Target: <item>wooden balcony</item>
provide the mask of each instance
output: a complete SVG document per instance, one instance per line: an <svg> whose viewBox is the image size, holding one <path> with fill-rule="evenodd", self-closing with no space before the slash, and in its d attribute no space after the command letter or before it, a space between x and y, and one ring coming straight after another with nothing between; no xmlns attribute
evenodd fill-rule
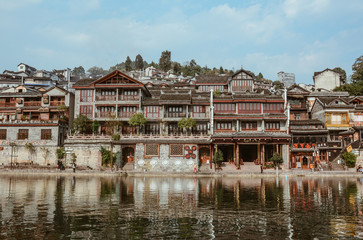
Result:
<svg viewBox="0 0 363 240"><path fill-rule="evenodd" d="M96 95L95 97L96 101L116 101L116 95L106 95L102 96Z"/></svg>
<svg viewBox="0 0 363 240"><path fill-rule="evenodd" d="M260 108L259 110L240 110L239 109L238 114L260 114L261 112Z"/></svg>
<svg viewBox="0 0 363 240"><path fill-rule="evenodd" d="M209 113L192 113L193 118L209 118Z"/></svg>
<svg viewBox="0 0 363 240"><path fill-rule="evenodd" d="M284 110L264 110L264 113L284 113Z"/></svg>
<svg viewBox="0 0 363 240"><path fill-rule="evenodd" d="M16 103L14 102L8 103L10 102L6 102L4 103L3 101L1 104L0 102L0 107L16 107Z"/></svg>
<svg viewBox="0 0 363 240"><path fill-rule="evenodd" d="M108 118L115 117L116 115L116 113L114 112L96 112L95 115L96 118Z"/></svg>
<svg viewBox="0 0 363 240"><path fill-rule="evenodd" d="M50 106L58 106L65 105L65 101L50 101Z"/></svg>
<svg viewBox="0 0 363 240"><path fill-rule="evenodd" d="M163 116L166 118L181 118L186 117L186 113L167 113Z"/></svg>
<svg viewBox="0 0 363 240"><path fill-rule="evenodd" d="M24 102L23 105L24 107L35 106L41 106L41 101L30 101L28 102Z"/></svg>
<svg viewBox="0 0 363 240"><path fill-rule="evenodd" d="M133 115L137 113L135 112L119 112L118 115L119 118L131 118L132 116Z"/></svg>
<svg viewBox="0 0 363 240"><path fill-rule="evenodd" d="M118 100L127 101L138 101L140 99L139 95L119 95Z"/></svg>

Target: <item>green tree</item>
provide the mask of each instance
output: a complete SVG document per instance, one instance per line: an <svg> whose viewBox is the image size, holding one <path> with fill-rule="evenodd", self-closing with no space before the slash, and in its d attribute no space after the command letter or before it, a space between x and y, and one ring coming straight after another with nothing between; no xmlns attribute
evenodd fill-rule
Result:
<svg viewBox="0 0 363 240"><path fill-rule="evenodd" d="M87 70L88 74L89 72L89 77L94 78L98 78L104 75L105 73L104 69L101 67L94 66Z"/></svg>
<svg viewBox="0 0 363 240"><path fill-rule="evenodd" d="M343 160L344 160L347 167L351 168L355 167L356 161L356 155L350 152L344 152L342 155Z"/></svg>
<svg viewBox="0 0 363 240"><path fill-rule="evenodd" d="M173 64L172 70L173 68L173 73L178 75L181 74L182 68L181 64L177 62L173 62L172 66Z"/></svg>
<svg viewBox="0 0 363 240"><path fill-rule="evenodd" d="M223 74L224 72L224 70L222 66L220 66L219 73L219 74Z"/></svg>
<svg viewBox="0 0 363 240"><path fill-rule="evenodd" d="M116 159L116 154L111 152L111 150L107 150L106 148L101 146L100 150L102 159L102 165L110 165L112 166Z"/></svg>
<svg viewBox="0 0 363 240"><path fill-rule="evenodd" d="M346 71L343 69L339 67L336 67L332 70L339 73L340 73L344 82L346 82L347 76L346 75Z"/></svg>
<svg viewBox="0 0 363 240"><path fill-rule="evenodd" d="M115 117L117 116L110 116L106 122L105 123L106 128L107 130L107 134L111 135L112 136L116 134L120 129L123 125L124 124Z"/></svg>
<svg viewBox="0 0 363 240"><path fill-rule="evenodd" d="M129 118L129 123L131 126L135 126L139 127L137 129L137 134L139 134L140 130L141 127L145 126L145 125L147 121L147 119L145 118L143 113L136 113L135 114L134 113L130 119Z"/></svg>
<svg viewBox="0 0 363 240"><path fill-rule="evenodd" d="M351 77L352 84L353 83L355 83L362 82L363 78L363 55L361 55L361 56L357 58L355 62L352 66L353 73Z"/></svg>
<svg viewBox="0 0 363 240"><path fill-rule="evenodd" d="M72 75L80 78L84 78L85 76L85 69L81 66L77 67L75 67L72 71Z"/></svg>
<svg viewBox="0 0 363 240"><path fill-rule="evenodd" d="M97 133L100 125L98 121L96 120L94 120L91 125L92 132L93 134Z"/></svg>
<svg viewBox="0 0 363 240"><path fill-rule="evenodd" d="M186 129L190 130L192 128L196 126L196 122L195 119L191 118L182 118L178 123L178 127L184 130Z"/></svg>
<svg viewBox="0 0 363 240"><path fill-rule="evenodd" d="M142 70L144 67L144 62L142 56L139 54L138 54L135 59L135 69L138 70Z"/></svg>
<svg viewBox="0 0 363 240"><path fill-rule="evenodd" d="M65 149L64 147L60 147L62 148L58 148L56 151L56 153L58 160L60 160L64 159L66 154Z"/></svg>
<svg viewBox="0 0 363 240"><path fill-rule="evenodd" d="M76 132L83 134L90 133L92 129L91 128L91 121L87 116L83 115L80 115L76 117L73 122L73 127Z"/></svg>
<svg viewBox="0 0 363 240"><path fill-rule="evenodd" d="M276 168L276 172L278 175L278 169L283 162L283 159L279 153L275 152L271 158L268 160L270 161L274 164L272 165Z"/></svg>
<svg viewBox="0 0 363 240"><path fill-rule="evenodd" d="M220 166L224 159L223 154L224 153L220 150L218 150L215 154L213 158L214 160L215 165L219 167L220 167Z"/></svg>
<svg viewBox="0 0 363 240"><path fill-rule="evenodd" d="M283 89L284 88L284 84L282 82L278 81L274 81L273 84L275 90Z"/></svg>
<svg viewBox="0 0 363 240"><path fill-rule="evenodd" d="M257 75L256 79L258 80L262 80L263 78L263 76L261 72Z"/></svg>
<svg viewBox="0 0 363 240"><path fill-rule="evenodd" d="M131 71L132 69L131 63L132 63L130 58L128 55L125 62L125 70L127 71Z"/></svg>
<svg viewBox="0 0 363 240"><path fill-rule="evenodd" d="M159 60L159 66L162 70L166 72L171 69L171 52L167 50L165 51L163 51Z"/></svg>

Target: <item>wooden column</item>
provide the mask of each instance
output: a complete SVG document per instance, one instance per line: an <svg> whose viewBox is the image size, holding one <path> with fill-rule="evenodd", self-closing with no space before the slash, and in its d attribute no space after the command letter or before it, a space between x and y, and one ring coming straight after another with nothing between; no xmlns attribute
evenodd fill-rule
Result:
<svg viewBox="0 0 363 240"><path fill-rule="evenodd" d="M262 158L261 161L263 164L264 166L265 162L265 145L263 143L262 147L261 158Z"/></svg>
<svg viewBox="0 0 363 240"><path fill-rule="evenodd" d="M236 144L236 163L237 167L240 167L239 150L239 146L240 145Z"/></svg>
<svg viewBox="0 0 363 240"><path fill-rule="evenodd" d="M261 151L261 147L260 142L257 146L257 157L260 161L262 164Z"/></svg>

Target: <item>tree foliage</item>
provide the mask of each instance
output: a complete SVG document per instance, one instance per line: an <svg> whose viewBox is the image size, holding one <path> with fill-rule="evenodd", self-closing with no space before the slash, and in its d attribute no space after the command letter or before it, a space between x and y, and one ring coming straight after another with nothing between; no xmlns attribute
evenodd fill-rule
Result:
<svg viewBox="0 0 363 240"><path fill-rule="evenodd" d="M88 73L90 78L99 78L106 74L108 72L106 71L101 67L94 66L87 70Z"/></svg>
<svg viewBox="0 0 363 240"><path fill-rule="evenodd" d="M256 80L262 80L263 78L263 76L261 72L257 75Z"/></svg>
<svg viewBox="0 0 363 240"><path fill-rule="evenodd" d="M345 70L339 67L335 67L333 70L334 71L340 73L344 82L346 82L347 77L346 72Z"/></svg>
<svg viewBox="0 0 363 240"><path fill-rule="evenodd" d="M356 155L350 152L344 152L342 155L343 160L344 160L347 167L351 168L355 167L356 161Z"/></svg>
<svg viewBox="0 0 363 240"><path fill-rule="evenodd" d="M284 84L282 82L278 81L274 81L273 84L275 90L283 89L284 88Z"/></svg>
<svg viewBox="0 0 363 240"><path fill-rule="evenodd" d="M75 67L72 71L72 75L80 78L84 78L85 76L85 69L81 66L77 67Z"/></svg>
<svg viewBox="0 0 363 240"><path fill-rule="evenodd" d="M65 153L65 148L63 147L59 148L56 150L57 159L58 158L60 160L65 158L66 152Z"/></svg>
<svg viewBox="0 0 363 240"><path fill-rule="evenodd" d="M117 133L115 132L118 132L123 125L124 124L115 117L117 116L110 116L108 120L105 123L106 128L107 130L107 134L112 136L113 135Z"/></svg>
<svg viewBox="0 0 363 240"><path fill-rule="evenodd" d="M80 115L76 117L73 122L73 127L76 132L83 134L90 133L92 129L91 126L91 121L87 116L83 115Z"/></svg>
<svg viewBox="0 0 363 240"><path fill-rule="evenodd" d="M182 118L178 123L178 127L183 129L195 127L196 126L196 122L195 119L191 118Z"/></svg>
<svg viewBox="0 0 363 240"><path fill-rule="evenodd" d="M361 82L363 81L363 55L359 56L361 57L358 57L352 66L353 73L351 77L351 79L352 83L356 83Z"/></svg>
<svg viewBox="0 0 363 240"><path fill-rule="evenodd" d="M130 57L128 55L125 62L125 70L127 71L131 71L132 70L131 61Z"/></svg>
<svg viewBox="0 0 363 240"><path fill-rule="evenodd" d="M223 161L224 160L223 153L221 150L218 150L215 154L213 158L215 163L215 164L219 166Z"/></svg>
<svg viewBox="0 0 363 240"><path fill-rule="evenodd" d="M100 150L102 158L102 165L109 165L111 164L112 166L115 161L116 159L116 154L111 152L112 151L108 150L105 148L101 146Z"/></svg>
<svg viewBox="0 0 363 240"><path fill-rule="evenodd" d="M92 133L97 133L100 125L98 121L96 120L94 120L91 125Z"/></svg>
<svg viewBox="0 0 363 240"><path fill-rule="evenodd" d="M142 70L144 67L144 62L142 56L139 54L138 54L135 59L135 69L138 70Z"/></svg>
<svg viewBox="0 0 363 240"><path fill-rule="evenodd" d="M129 120L129 124L132 126L138 126L137 130L139 134L139 132L140 128L146 125L147 119L145 118L143 113L135 113L137 114L133 114L131 118Z"/></svg>
<svg viewBox="0 0 363 240"><path fill-rule="evenodd" d="M271 158L268 160L271 161L273 163L274 167L278 167L283 163L283 159L279 153L275 152Z"/></svg>
<svg viewBox="0 0 363 240"><path fill-rule="evenodd" d="M159 66L162 70L166 72L167 71L171 69L171 52L167 50L163 51L159 60Z"/></svg>

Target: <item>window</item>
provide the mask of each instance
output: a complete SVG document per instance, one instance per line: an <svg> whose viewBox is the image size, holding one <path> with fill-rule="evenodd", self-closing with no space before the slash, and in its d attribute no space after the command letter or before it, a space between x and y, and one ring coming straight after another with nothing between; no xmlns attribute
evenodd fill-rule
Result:
<svg viewBox="0 0 363 240"><path fill-rule="evenodd" d="M206 107L204 106L193 106L193 117L206 117Z"/></svg>
<svg viewBox="0 0 363 240"><path fill-rule="evenodd" d="M158 118L159 116L159 106L146 106L146 117L153 118Z"/></svg>
<svg viewBox="0 0 363 240"><path fill-rule="evenodd" d="M7 137L7 130L5 129L0 129L0 139L1 139L5 140Z"/></svg>
<svg viewBox="0 0 363 240"><path fill-rule="evenodd" d="M80 102L92 102L93 100L93 90L81 90L80 95Z"/></svg>
<svg viewBox="0 0 363 240"><path fill-rule="evenodd" d="M235 104L231 103L216 103L214 108L215 112L222 112L220 113L227 112L235 112Z"/></svg>
<svg viewBox="0 0 363 240"><path fill-rule="evenodd" d="M283 103L265 103L264 106L264 112L267 113L282 113L284 111L283 107Z"/></svg>
<svg viewBox="0 0 363 240"><path fill-rule="evenodd" d="M232 130L232 123L230 122L220 122L216 124L216 129L219 130Z"/></svg>
<svg viewBox="0 0 363 240"><path fill-rule="evenodd" d="M238 105L238 109L240 113L261 113L261 104L259 103L239 103Z"/></svg>
<svg viewBox="0 0 363 240"><path fill-rule="evenodd" d="M209 89L214 89L214 91L218 91L217 90L221 92L225 90L223 89L225 89L223 85L207 85L203 86L199 86L198 89L199 91L208 92L211 90Z"/></svg>
<svg viewBox="0 0 363 240"><path fill-rule="evenodd" d="M192 128L192 133L195 134L207 134L207 123L196 123L196 126Z"/></svg>
<svg viewBox="0 0 363 240"><path fill-rule="evenodd" d="M41 129L41 139L44 140L51 140L52 136L51 131L51 129Z"/></svg>
<svg viewBox="0 0 363 240"><path fill-rule="evenodd" d="M169 145L170 147L169 151L170 155L171 156L183 156L183 151L184 147L183 144L171 144Z"/></svg>
<svg viewBox="0 0 363 240"><path fill-rule="evenodd" d="M257 130L257 122L241 122L241 130L248 130L246 131L253 130Z"/></svg>
<svg viewBox="0 0 363 240"><path fill-rule="evenodd" d="M138 94L137 90L125 90L124 93L124 95L129 96L134 96L138 95Z"/></svg>
<svg viewBox="0 0 363 240"><path fill-rule="evenodd" d="M280 123L278 122L266 122L266 130L280 130Z"/></svg>
<svg viewBox="0 0 363 240"><path fill-rule="evenodd" d="M145 156L158 156L159 154L159 145L157 144L146 144L145 147Z"/></svg>
<svg viewBox="0 0 363 240"><path fill-rule="evenodd" d="M93 106L91 105L81 105L80 108L80 115L84 115L88 117L89 118L93 118Z"/></svg>
<svg viewBox="0 0 363 240"><path fill-rule="evenodd" d="M18 132L18 140L21 140L28 139L29 131L28 129L19 129Z"/></svg>

